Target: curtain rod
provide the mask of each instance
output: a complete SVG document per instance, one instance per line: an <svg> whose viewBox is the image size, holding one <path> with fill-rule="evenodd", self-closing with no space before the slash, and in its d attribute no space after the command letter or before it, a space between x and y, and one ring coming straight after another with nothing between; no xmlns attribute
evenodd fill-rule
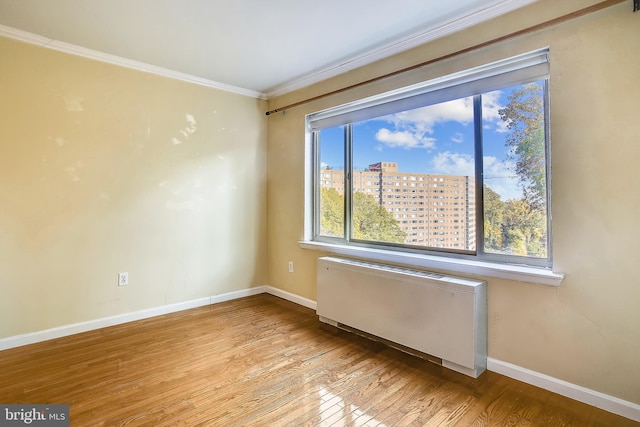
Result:
<svg viewBox="0 0 640 427"><path fill-rule="evenodd" d="M626 0L606 0L599 3L523 29L457 51L404 68L385 74L329 92L309 98L275 109L265 112L267 116L320 99L347 91L398 75L467 53L495 44L557 25L612 6L623 2Z"/></svg>

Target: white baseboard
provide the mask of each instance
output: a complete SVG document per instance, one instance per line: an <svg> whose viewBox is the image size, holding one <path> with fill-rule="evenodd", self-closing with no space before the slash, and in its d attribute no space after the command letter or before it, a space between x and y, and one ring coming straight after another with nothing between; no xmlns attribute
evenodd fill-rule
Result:
<svg viewBox="0 0 640 427"><path fill-rule="evenodd" d="M44 330L0 339L0 351L12 348L44 341L116 325L134 321L195 308L248 296L267 292L264 286L261 286L222 294L179 303L171 304L113 316L62 326Z"/></svg>
<svg viewBox="0 0 640 427"><path fill-rule="evenodd" d="M315 301L297 295L271 286L260 286L237 291L138 311L49 329L41 331L0 339L0 350L3 350L102 328L170 313L186 310L263 293L267 293L306 307L315 310L317 305ZM640 405L611 396L508 363L488 357L486 369L602 409L622 416L640 422Z"/></svg>
<svg viewBox="0 0 640 427"><path fill-rule="evenodd" d="M314 310L316 310L317 302L300 296L277 288L270 286L263 286L264 292L284 299Z"/></svg>
<svg viewBox="0 0 640 427"><path fill-rule="evenodd" d="M611 396L564 381L515 365L492 358L487 358L487 369L492 371L570 398L636 421L640 421L640 405ZM316 310L316 302L300 296L269 286L263 286L264 292L268 293L309 308Z"/></svg>
<svg viewBox="0 0 640 427"><path fill-rule="evenodd" d="M210 304L214 304L226 301L228 301L245 297L265 293L265 286L257 286L259 287L254 287L237 291L231 292L210 297Z"/></svg>
<svg viewBox="0 0 640 427"><path fill-rule="evenodd" d="M640 422L640 405L611 396L537 372L515 365L492 358L487 358L487 369L506 376L541 388L590 405L627 418Z"/></svg>

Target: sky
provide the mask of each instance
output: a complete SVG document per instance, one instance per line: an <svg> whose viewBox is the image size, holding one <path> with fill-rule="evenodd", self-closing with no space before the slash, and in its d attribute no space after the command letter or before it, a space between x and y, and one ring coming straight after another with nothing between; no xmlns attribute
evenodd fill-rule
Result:
<svg viewBox="0 0 640 427"><path fill-rule="evenodd" d="M474 144L473 99L469 97L372 119L354 124L353 133L353 162L355 170L361 170L374 163L386 161L397 162L399 171L403 172L460 175L474 176ZM514 161L508 158L509 148L504 144L509 133L504 121L500 117L498 111L508 103L508 96L516 87L482 94L483 116L483 157L485 184L498 193L503 200L522 198L522 191L514 172L515 166ZM334 169L343 169L343 128L322 129L321 138L321 165L331 165Z"/></svg>

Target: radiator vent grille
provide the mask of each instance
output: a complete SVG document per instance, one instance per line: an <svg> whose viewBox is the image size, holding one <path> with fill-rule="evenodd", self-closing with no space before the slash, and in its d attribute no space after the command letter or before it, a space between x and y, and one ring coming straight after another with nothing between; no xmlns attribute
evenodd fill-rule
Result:
<svg viewBox="0 0 640 427"><path fill-rule="evenodd" d="M440 274L413 269L407 268L368 262L363 261L351 260L344 260L344 259L340 262L349 265L365 267L384 271L393 272L411 275L419 277L435 279L442 279L446 276Z"/></svg>
<svg viewBox="0 0 640 427"><path fill-rule="evenodd" d="M317 311L321 321L337 326L346 326L413 350L442 360L442 365L474 377L486 369L487 331L486 282L369 262L329 257L318 259L317 296Z"/></svg>

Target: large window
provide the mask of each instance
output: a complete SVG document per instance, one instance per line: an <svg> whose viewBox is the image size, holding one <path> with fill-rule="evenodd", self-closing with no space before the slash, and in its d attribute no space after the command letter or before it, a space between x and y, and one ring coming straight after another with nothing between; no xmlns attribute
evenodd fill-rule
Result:
<svg viewBox="0 0 640 427"><path fill-rule="evenodd" d="M549 202L550 198L548 83L548 51L540 50L310 115L306 121L312 138L313 191L312 214L313 240L343 244L484 260L549 267L551 263Z"/></svg>

